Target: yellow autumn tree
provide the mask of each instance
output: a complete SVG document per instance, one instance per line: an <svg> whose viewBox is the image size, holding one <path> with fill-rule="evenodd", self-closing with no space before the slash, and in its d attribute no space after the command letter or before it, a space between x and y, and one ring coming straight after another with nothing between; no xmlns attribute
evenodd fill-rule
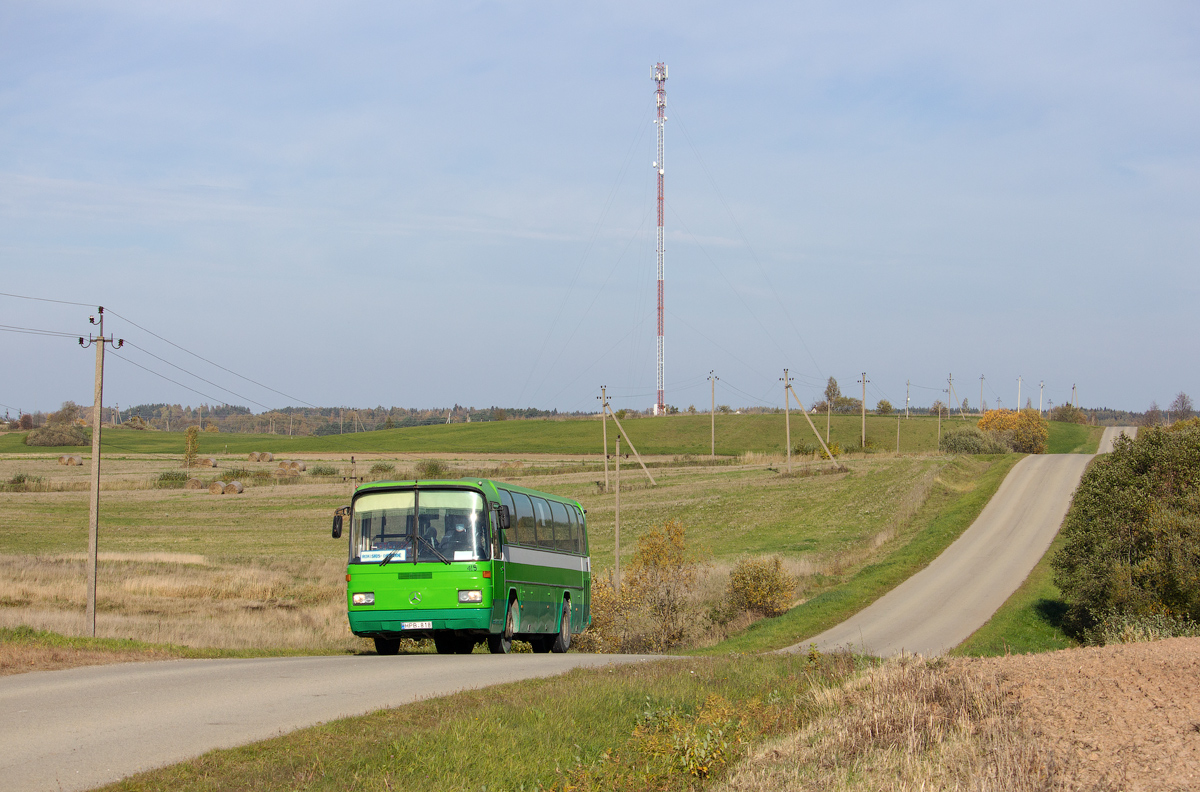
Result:
<svg viewBox="0 0 1200 792"><path fill-rule="evenodd" d="M1037 410L1025 409L1018 411L1003 409L986 411L976 424L982 430L999 434L1010 440L1014 450L1020 453L1040 454L1046 452L1048 436L1048 423Z"/></svg>

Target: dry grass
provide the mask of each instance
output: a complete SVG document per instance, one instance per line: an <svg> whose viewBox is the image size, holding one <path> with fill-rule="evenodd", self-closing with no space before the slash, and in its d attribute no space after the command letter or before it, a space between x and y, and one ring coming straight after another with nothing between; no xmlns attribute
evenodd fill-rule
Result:
<svg viewBox="0 0 1200 792"><path fill-rule="evenodd" d="M1019 792L1062 788L1052 753L1038 744L1028 731L1000 676L969 672L962 664L908 657L887 662L838 687L812 690L811 699L816 714L812 722L800 731L765 744L736 766L718 789L728 792L764 792L768 790L875 790L891 792L926 790L965 790Z"/></svg>
<svg viewBox="0 0 1200 792"><path fill-rule="evenodd" d="M97 595L97 636L128 638L147 642L227 649L280 648L322 651L356 649L362 642L349 633L345 617L344 589L341 583L344 563L340 558L274 559L261 565L211 563L197 554L149 553L101 553ZM0 627L26 626L67 635L83 635L86 569L82 554L24 556L0 555Z"/></svg>

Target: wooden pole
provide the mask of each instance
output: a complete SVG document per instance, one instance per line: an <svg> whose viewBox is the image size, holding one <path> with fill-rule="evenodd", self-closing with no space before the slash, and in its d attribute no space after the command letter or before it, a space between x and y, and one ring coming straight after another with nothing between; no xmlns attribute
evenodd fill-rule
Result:
<svg viewBox="0 0 1200 792"><path fill-rule="evenodd" d="M896 453L899 454L900 450L900 419L897 414L897 434L896 449Z"/></svg>
<svg viewBox="0 0 1200 792"><path fill-rule="evenodd" d="M90 483L88 551L87 590L86 621L85 626L90 637L96 637L96 603L97 581L99 497L100 484L103 370L104 360L103 313L101 308L100 319L100 338L95 341L96 351L94 394L91 479Z"/></svg>
<svg viewBox="0 0 1200 792"><path fill-rule="evenodd" d="M794 390L789 387L792 397L797 398L798 408L804 416L808 424L830 460L837 468L838 464L834 458L827 445L822 439L819 432L816 428L798 396L795 394Z"/></svg>
<svg viewBox="0 0 1200 792"><path fill-rule="evenodd" d="M790 395L791 388L787 368L785 368L782 380L785 384L785 421L786 443L786 467L789 474L791 473L791 464L790 459L791 455L790 432Z"/></svg>
<svg viewBox="0 0 1200 792"><path fill-rule="evenodd" d="M711 385L710 428L710 459L715 461L715 385L716 377L711 369L709 377Z"/></svg>
<svg viewBox="0 0 1200 792"><path fill-rule="evenodd" d="M602 385L600 399L602 402L602 413L603 449L605 478L604 490L606 494L609 490L609 474L607 446L607 410L606 387Z"/></svg>
<svg viewBox="0 0 1200 792"><path fill-rule="evenodd" d="M615 521L614 544L614 587L619 594L620 588L620 473L620 433L615 440L616 453L615 472Z"/></svg>

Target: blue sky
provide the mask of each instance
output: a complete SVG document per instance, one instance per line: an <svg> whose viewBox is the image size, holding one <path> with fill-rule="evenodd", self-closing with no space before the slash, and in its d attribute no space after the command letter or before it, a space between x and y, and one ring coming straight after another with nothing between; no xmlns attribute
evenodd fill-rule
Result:
<svg viewBox="0 0 1200 792"><path fill-rule="evenodd" d="M603 383L621 406L646 407L654 402L654 62L668 63L666 326L668 404L706 406L710 368L720 376L719 402L783 405L778 379L788 366L806 402L834 375L848 393L865 370L869 399L903 404L909 380L915 405L929 404L952 372L958 393L976 403L982 374L986 400L1015 404L1018 375L1059 404L1077 383L1082 404L1140 409L1184 391L1200 398L1197 245L1200 240L1200 7L1187 3L692 3L579 5L547 3L9 3L0 5L0 291L106 306L176 344L295 398L289 399L213 368L117 318L108 327L137 344L107 368L106 403L231 401L260 409L288 404L591 408ZM0 405L29 410L91 400L92 357L68 339L0 333ZM0 324L86 334L89 308L0 297ZM145 354L150 352L247 399L202 382ZM195 389L191 391L134 367L134 362Z"/></svg>

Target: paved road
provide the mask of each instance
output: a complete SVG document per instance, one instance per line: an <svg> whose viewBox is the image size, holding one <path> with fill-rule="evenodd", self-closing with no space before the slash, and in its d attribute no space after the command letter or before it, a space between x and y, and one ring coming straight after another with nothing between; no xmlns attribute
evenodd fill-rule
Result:
<svg viewBox="0 0 1200 792"><path fill-rule="evenodd" d="M276 658L233 660L187 660L98 666L0 677L0 790L84 790L133 774L195 756L212 749L242 745L322 722L467 689L561 673L570 669L661 658L602 655L551 655L377 656Z"/></svg>
<svg viewBox="0 0 1200 792"><path fill-rule="evenodd" d="M849 647L854 651L885 657L903 652L938 655L956 646L982 626L1028 575L1046 551L1059 528L1090 455L1030 455L1016 464L974 523L954 543L924 569L845 622L788 650L801 651L814 643L823 651Z"/></svg>
<svg viewBox="0 0 1200 792"><path fill-rule="evenodd" d="M1137 432L1137 427L1107 427L1102 436L1099 446L1098 453L1102 454L1112 452L1114 442L1120 434L1125 434L1131 438L1136 438Z"/></svg>

